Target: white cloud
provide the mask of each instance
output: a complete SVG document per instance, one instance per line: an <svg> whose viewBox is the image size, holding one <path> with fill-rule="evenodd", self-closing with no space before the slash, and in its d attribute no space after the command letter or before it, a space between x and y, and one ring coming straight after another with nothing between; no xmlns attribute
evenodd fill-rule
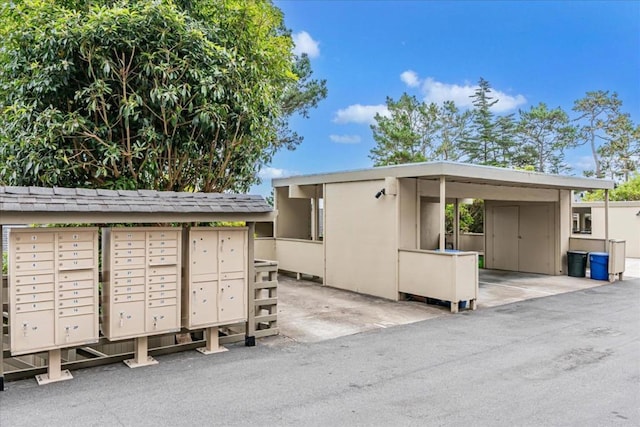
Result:
<svg viewBox="0 0 640 427"><path fill-rule="evenodd" d="M319 43L312 38L310 34L305 31L301 31L301 32L291 35L295 45L293 52L298 56L305 53L311 58L317 58L320 54Z"/></svg>
<svg viewBox="0 0 640 427"><path fill-rule="evenodd" d="M286 176L292 175L288 170L270 167L264 167L258 172L258 176L263 179L267 179L280 178Z"/></svg>
<svg viewBox="0 0 640 427"><path fill-rule="evenodd" d="M376 113L385 116L389 116L390 114L385 104L373 105L367 105L355 104L347 107L347 108L338 110L335 115L333 121L341 124L352 123L369 124L373 124Z"/></svg>
<svg viewBox="0 0 640 427"><path fill-rule="evenodd" d="M415 72L409 70L402 73L400 77L402 81L410 87L419 87L424 96L424 101L440 104L446 101L454 101L456 105L461 108L470 108L473 106L471 97L479 86L467 83L462 85L446 83L437 81L431 77L421 80ZM526 98L520 94L513 96L492 87L490 95L493 99L499 101L490 109L496 113L500 113L513 110L527 102Z"/></svg>
<svg viewBox="0 0 640 427"><path fill-rule="evenodd" d="M401 79L407 86L412 87L418 87L420 83L417 73L411 70L408 70L403 72L400 76Z"/></svg>
<svg viewBox="0 0 640 427"><path fill-rule="evenodd" d="M334 143L349 144L356 144L361 142L361 137L358 135L339 135L331 134L329 137L331 141L336 142Z"/></svg>
<svg viewBox="0 0 640 427"><path fill-rule="evenodd" d="M585 155L579 157L574 161L570 162L570 166L574 168L580 172L588 170L595 170L595 164L592 156Z"/></svg>
<svg viewBox="0 0 640 427"><path fill-rule="evenodd" d="M421 83L421 89L427 102L442 103L449 100L454 101L457 106L462 107L472 107L472 101L471 97L478 86L466 85L462 86L455 84L449 84L436 81L432 78L428 78Z"/></svg>

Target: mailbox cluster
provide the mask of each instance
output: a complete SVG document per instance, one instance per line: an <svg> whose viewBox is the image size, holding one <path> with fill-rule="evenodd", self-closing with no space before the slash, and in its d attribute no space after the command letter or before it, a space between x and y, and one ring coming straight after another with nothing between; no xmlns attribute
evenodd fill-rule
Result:
<svg viewBox="0 0 640 427"><path fill-rule="evenodd" d="M205 327L235 323L246 319L247 313L247 270L247 250L246 246L247 229L237 231L232 229L220 230L204 228L191 228L185 235L186 280L183 289L183 325L189 329L199 329Z"/></svg>
<svg viewBox="0 0 640 427"><path fill-rule="evenodd" d="M247 321L247 244L248 228L227 228L195 227L184 230L175 227L102 228L102 332L107 339L114 341L179 331L182 327L192 330ZM17 355L94 343L99 340L98 269L98 228L37 228L11 229L9 243L10 346L12 354Z"/></svg>
<svg viewBox="0 0 640 427"><path fill-rule="evenodd" d="M11 346L12 354L17 355L98 342L98 234L96 228L65 229L45 228L41 229L15 229L11 231L9 242L10 263L9 276Z"/></svg>
<svg viewBox="0 0 640 427"><path fill-rule="evenodd" d="M174 228L128 228L124 229L103 229L103 283L103 333L110 340L116 340L176 331L180 329L180 314L181 246L180 232Z"/></svg>

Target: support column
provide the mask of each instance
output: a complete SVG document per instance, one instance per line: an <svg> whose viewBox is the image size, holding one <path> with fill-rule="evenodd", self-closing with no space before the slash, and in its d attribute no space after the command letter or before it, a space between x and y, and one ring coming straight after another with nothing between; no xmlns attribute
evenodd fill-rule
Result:
<svg viewBox="0 0 640 427"><path fill-rule="evenodd" d="M454 225L454 249L456 250L460 250L459 238L460 232L460 199L456 198L455 202Z"/></svg>
<svg viewBox="0 0 640 427"><path fill-rule="evenodd" d="M311 205L311 240L316 242L317 238L317 199L314 195L314 198L310 199Z"/></svg>
<svg viewBox="0 0 640 427"><path fill-rule="evenodd" d="M605 248L605 252L609 253L608 262L609 282L613 283L616 277L612 274L613 266L613 260L610 242L609 241L609 190L605 188Z"/></svg>
<svg viewBox="0 0 640 427"><path fill-rule="evenodd" d="M609 190L605 188L605 250L609 251L608 250L609 236ZM593 229L593 224L592 227Z"/></svg>
<svg viewBox="0 0 640 427"><path fill-rule="evenodd" d="M0 226L0 391L4 391L4 363L3 359L4 345L3 346L4 338L4 314L3 316L4 299L3 295L4 291L3 278L2 274L3 262L3 229L1 224Z"/></svg>
<svg viewBox="0 0 640 427"><path fill-rule="evenodd" d="M255 230L255 222L251 222L246 225L248 225L248 238L247 275L246 279L247 283L246 290L247 288L247 321L245 329L245 346L255 346L255 286L255 244L254 240Z"/></svg>
<svg viewBox="0 0 640 427"><path fill-rule="evenodd" d="M61 381L68 380L73 378L70 372L67 370L62 371L61 366L62 359L61 358L61 349L53 349L48 352L48 374L36 375L36 380L40 386L41 385Z"/></svg>
<svg viewBox="0 0 640 427"><path fill-rule="evenodd" d="M145 337L139 337L135 339L135 349L134 358L132 359L125 360L124 363L131 368L135 368L144 366L153 365L158 363L154 358L148 355L148 337L144 336Z"/></svg>
<svg viewBox="0 0 640 427"><path fill-rule="evenodd" d="M444 252L445 248L445 238L446 228L445 224L446 220L446 184L445 177L441 175L440 180L440 185L439 194L440 198L439 221L439 250Z"/></svg>
<svg viewBox="0 0 640 427"><path fill-rule="evenodd" d="M199 352L206 355L228 351L225 347L219 345L219 333L218 335L219 327L210 327L205 329L204 334L206 343L205 347L197 348Z"/></svg>

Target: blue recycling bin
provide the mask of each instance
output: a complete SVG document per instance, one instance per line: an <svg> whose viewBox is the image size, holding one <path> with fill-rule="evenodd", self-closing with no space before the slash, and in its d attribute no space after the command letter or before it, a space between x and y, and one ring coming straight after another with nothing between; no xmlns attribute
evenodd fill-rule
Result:
<svg viewBox="0 0 640 427"><path fill-rule="evenodd" d="M609 273L608 270L608 266L609 254L604 252L589 252L590 272L590 278L596 280L608 280Z"/></svg>

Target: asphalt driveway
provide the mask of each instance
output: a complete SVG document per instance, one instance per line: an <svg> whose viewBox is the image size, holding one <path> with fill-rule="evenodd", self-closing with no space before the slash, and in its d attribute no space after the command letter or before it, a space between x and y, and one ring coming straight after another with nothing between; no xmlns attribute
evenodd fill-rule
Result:
<svg viewBox="0 0 640 427"><path fill-rule="evenodd" d="M194 351L156 357L161 364L133 370L120 363L75 372L73 380L40 387L32 379L7 383L7 391L0 394L0 425L12 427L38 425L56 426L237 425L457 425L575 425L584 426L639 425L640 414L640 280L636 279L609 285L426 320L313 343L285 342L272 346L259 343L258 347L231 346L229 352L206 356Z"/></svg>

